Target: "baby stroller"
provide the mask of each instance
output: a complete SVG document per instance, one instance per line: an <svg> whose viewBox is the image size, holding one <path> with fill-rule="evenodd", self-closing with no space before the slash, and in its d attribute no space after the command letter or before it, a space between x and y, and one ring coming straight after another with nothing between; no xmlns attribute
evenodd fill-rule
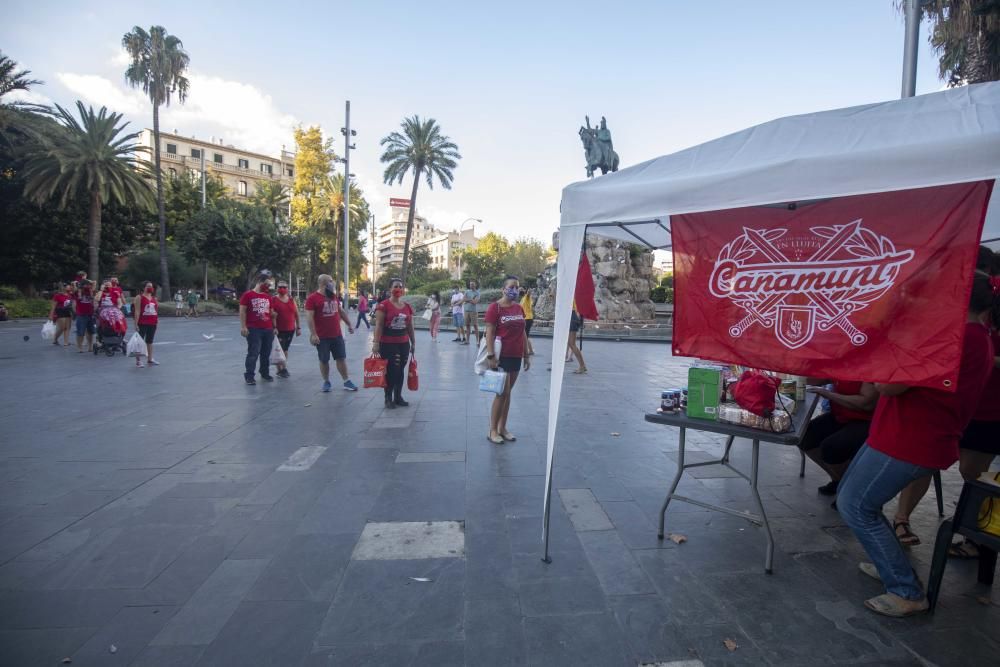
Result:
<svg viewBox="0 0 1000 667"><path fill-rule="evenodd" d="M93 352L95 356L103 351L108 357L113 357L117 351L121 352L123 357L127 357L125 337L127 326L124 315L117 307L108 306L101 309L98 315L97 328L97 341L93 348Z"/></svg>

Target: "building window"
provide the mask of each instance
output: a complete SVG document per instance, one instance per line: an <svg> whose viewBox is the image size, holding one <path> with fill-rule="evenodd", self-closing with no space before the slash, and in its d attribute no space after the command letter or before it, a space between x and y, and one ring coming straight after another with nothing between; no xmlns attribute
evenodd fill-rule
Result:
<svg viewBox="0 0 1000 667"><path fill-rule="evenodd" d="M249 169L249 161L246 159L239 158L241 159L238 159L238 167L244 169Z"/></svg>
<svg viewBox="0 0 1000 667"><path fill-rule="evenodd" d="M238 195L243 196L247 196L247 182L242 180L238 182Z"/></svg>
<svg viewBox="0 0 1000 667"><path fill-rule="evenodd" d="M262 163L260 165L260 171L265 174L271 175L273 173L272 166L273 165Z"/></svg>
<svg viewBox="0 0 1000 667"><path fill-rule="evenodd" d="M223 156L222 154L214 153L213 159L214 163L221 164L223 164Z"/></svg>
<svg viewBox="0 0 1000 667"><path fill-rule="evenodd" d="M175 144L167 143L166 146L166 151L168 154L172 154L176 155L177 153L177 145Z"/></svg>
<svg viewBox="0 0 1000 667"><path fill-rule="evenodd" d="M177 174L176 170L170 166L169 170L169 174L170 178L175 178Z"/></svg>
<svg viewBox="0 0 1000 667"><path fill-rule="evenodd" d="M286 175L289 177L293 177L293 168L291 167L287 167L286 170Z"/></svg>
<svg viewBox="0 0 1000 667"><path fill-rule="evenodd" d="M201 157L201 150L192 148L191 151L191 157L193 158L200 159Z"/></svg>

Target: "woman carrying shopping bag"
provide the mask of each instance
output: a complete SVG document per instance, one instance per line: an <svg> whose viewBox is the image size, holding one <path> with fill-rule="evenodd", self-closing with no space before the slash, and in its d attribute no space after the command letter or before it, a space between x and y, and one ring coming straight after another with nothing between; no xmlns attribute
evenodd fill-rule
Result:
<svg viewBox="0 0 1000 667"><path fill-rule="evenodd" d="M134 300L133 313L135 320L136 329L147 345L148 354L147 358L149 366L156 366L160 365L153 357L153 342L158 322L158 302L155 296L155 288L152 282L147 281L144 285L142 293L136 296ZM136 367L144 367L141 356L136 356Z"/></svg>
<svg viewBox="0 0 1000 667"><path fill-rule="evenodd" d="M60 334L64 338L64 347L70 346L69 335L74 313L74 303L75 289L72 283L68 283L63 286L63 291L55 293L52 298L53 306L49 316L56 326L55 336L53 340L53 345L58 345Z"/></svg>
<svg viewBox="0 0 1000 667"><path fill-rule="evenodd" d="M485 315L487 359L492 370L502 369L507 375L506 385L503 392L495 397L492 404L489 433L487 437L490 442L497 445L516 441L516 437L507 430L507 420L510 407L511 393L523 364L524 371L530 370L530 358L527 354L524 311L518 303L519 291L519 279L514 276L506 276L501 298L488 307ZM501 349L499 359L493 352L496 338L501 341Z"/></svg>
<svg viewBox="0 0 1000 667"><path fill-rule="evenodd" d="M404 407L410 405L402 397L402 390L406 375L407 362L409 355L415 351L415 336L413 322L413 311L410 305L403 301L404 287L402 280L396 278L391 281L391 297L381 302L376 309L376 322L372 354L385 359L388 363L385 391L385 407L391 409L397 406Z"/></svg>
<svg viewBox="0 0 1000 667"><path fill-rule="evenodd" d="M441 300L439 292L433 291L427 300L426 309L430 311L429 326L431 339L437 343L441 317L441 312L440 308Z"/></svg>

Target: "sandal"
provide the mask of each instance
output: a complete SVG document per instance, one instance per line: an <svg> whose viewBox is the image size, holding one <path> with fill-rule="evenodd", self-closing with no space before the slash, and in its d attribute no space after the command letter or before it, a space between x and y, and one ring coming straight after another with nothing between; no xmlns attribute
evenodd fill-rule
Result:
<svg viewBox="0 0 1000 667"><path fill-rule="evenodd" d="M499 435L495 437L492 435L488 435L487 440L496 445L501 445L505 443L505 440L501 437Z"/></svg>
<svg viewBox="0 0 1000 667"><path fill-rule="evenodd" d="M583 374L587 374L588 370L587 368L579 368L581 369L574 370L573 373L582 375Z"/></svg>
<svg viewBox="0 0 1000 667"><path fill-rule="evenodd" d="M929 603L926 597L919 600L909 600L891 593L886 593L872 598L865 601L865 606L872 611L881 615L897 618L906 617L928 611Z"/></svg>
<svg viewBox="0 0 1000 667"><path fill-rule="evenodd" d="M978 558L980 554L978 546L969 540L965 540L959 543L954 543L949 546L947 554L949 558L966 559L974 559Z"/></svg>
<svg viewBox="0 0 1000 667"><path fill-rule="evenodd" d="M501 433L499 434L501 438L505 441L510 442L514 442L518 439L516 437L508 432L506 433Z"/></svg>
<svg viewBox="0 0 1000 667"><path fill-rule="evenodd" d="M900 544L904 546L915 546L921 544L921 538L911 531L909 521L893 521L893 529Z"/></svg>

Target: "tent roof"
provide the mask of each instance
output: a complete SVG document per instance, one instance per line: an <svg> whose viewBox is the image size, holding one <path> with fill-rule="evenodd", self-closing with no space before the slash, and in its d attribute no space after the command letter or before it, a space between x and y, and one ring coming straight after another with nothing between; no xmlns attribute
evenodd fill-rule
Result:
<svg viewBox="0 0 1000 667"><path fill-rule="evenodd" d="M1000 178L1000 81L967 86L900 100L781 118L594 179L571 184L562 191L561 227L584 225L602 227L590 231L625 241L642 242L654 248L670 247L669 215L810 200ZM995 187L983 235L984 240L1000 237L1000 195Z"/></svg>

